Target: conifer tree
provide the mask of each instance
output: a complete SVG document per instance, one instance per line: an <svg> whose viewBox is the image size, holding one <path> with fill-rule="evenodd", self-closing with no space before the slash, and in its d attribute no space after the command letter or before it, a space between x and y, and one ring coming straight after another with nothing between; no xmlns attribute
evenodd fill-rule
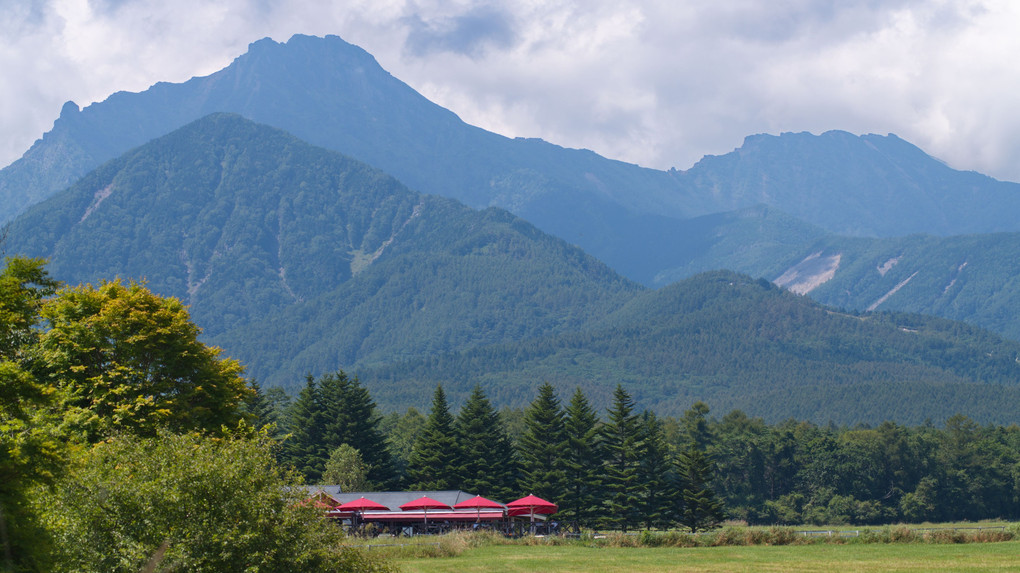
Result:
<svg viewBox="0 0 1020 573"><path fill-rule="evenodd" d="M662 423L652 411L645 411L641 417L641 446L639 463L640 507L641 519L646 530L655 527L664 528L674 521L676 516L675 510L678 500L676 489L672 486L670 457L664 434Z"/></svg>
<svg viewBox="0 0 1020 573"><path fill-rule="evenodd" d="M324 445L330 454L341 445L347 444L358 451L369 469L367 476L371 488L389 488L396 484L395 466L384 436L380 429L381 416L377 413L375 404L366 388L355 378L350 378L342 370L319 377L319 385L324 421Z"/></svg>
<svg viewBox="0 0 1020 573"><path fill-rule="evenodd" d="M564 463L567 445L566 440L563 411L551 385L545 382L539 389L539 394L524 413L525 430L519 439L518 449L521 471L521 491L534 494L545 499L553 501L561 499L565 493L566 485L566 475L564 469Z"/></svg>
<svg viewBox="0 0 1020 573"><path fill-rule="evenodd" d="M306 378L306 383L293 403L290 410L291 432L284 440L280 456L283 463L293 466L310 483L316 483L320 477L330 452L324 445L325 423L323 412L320 406L319 388L315 379L310 373Z"/></svg>
<svg viewBox="0 0 1020 573"><path fill-rule="evenodd" d="M560 499L560 515L564 519L578 526L590 527L601 513L598 507L602 489L602 459L603 455L600 441L598 416L589 403L582 390L577 388L566 410L564 423L566 442L563 461L566 480L566 489Z"/></svg>
<svg viewBox="0 0 1020 573"><path fill-rule="evenodd" d="M441 385L438 385L433 396L432 406L424 428L414 445L408 460L407 472L411 490L442 490L455 489L460 487L457 477L459 458L456 437L454 431L454 419L450 412L447 400Z"/></svg>
<svg viewBox="0 0 1020 573"><path fill-rule="evenodd" d="M361 452L363 460L371 468L368 476L373 488L380 487L385 488L394 485L396 478L393 461L384 437L379 428L380 417L368 392L356 378L352 379L342 371L321 376L317 381L309 375L305 385L291 409L291 435L284 443L282 458L304 475L308 483L319 483L331 453L343 444L347 444Z"/></svg>
<svg viewBox="0 0 1020 573"><path fill-rule="evenodd" d="M692 443L679 457L678 463L682 500L682 506L680 523L695 533L716 528L723 519L723 503L711 487L711 483L714 471L714 464L704 451Z"/></svg>
<svg viewBox="0 0 1020 573"><path fill-rule="evenodd" d="M511 499L517 491L517 463L512 444L504 428L501 418L491 405L480 386L476 385L458 415L454 426L457 438L460 463L458 474L461 490L499 500Z"/></svg>
<svg viewBox="0 0 1020 573"><path fill-rule="evenodd" d="M601 428L605 455L605 482L607 497L605 507L605 521L610 525L624 530L640 521L640 502L639 461L642 448L641 424L638 416L633 413L634 405L632 398L619 384L614 393L614 403L608 411L608 422Z"/></svg>

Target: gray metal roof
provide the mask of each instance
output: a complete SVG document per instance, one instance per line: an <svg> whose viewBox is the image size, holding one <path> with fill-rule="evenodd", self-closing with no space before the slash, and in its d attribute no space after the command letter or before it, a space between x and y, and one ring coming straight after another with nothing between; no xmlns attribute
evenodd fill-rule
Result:
<svg viewBox="0 0 1020 573"><path fill-rule="evenodd" d="M364 497L381 504L393 511L400 511L401 505L425 496L429 497L452 507L457 503L473 498L475 494L464 492L460 490L446 490L442 491L418 491L364 492L354 492L331 494L339 503L344 503Z"/></svg>

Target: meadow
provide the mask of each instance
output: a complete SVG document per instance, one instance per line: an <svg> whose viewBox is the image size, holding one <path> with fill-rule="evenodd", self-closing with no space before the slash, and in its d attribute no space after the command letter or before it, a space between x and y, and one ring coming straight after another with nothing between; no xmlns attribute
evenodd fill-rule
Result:
<svg viewBox="0 0 1020 573"><path fill-rule="evenodd" d="M355 544L371 546L370 552L383 556L406 573L465 573L494 571L523 572L547 570L561 572L770 572L810 571L815 572L986 572L1020 570L1020 538L1014 526L975 528L964 523L930 528L898 526L867 530L833 530L833 535L805 535L803 529L731 527L701 537L672 532L631 535L611 534L604 537L575 539L530 537L511 540L488 534L451 534L438 537L365 540Z"/></svg>
<svg viewBox="0 0 1020 573"><path fill-rule="evenodd" d="M547 571L587 573L626 571L634 573L669 572L795 572L799 571L843 573L858 572L1012 572L1020 569L1020 541L992 543L946 544L821 544L786 546L701 547L693 548L643 548L521 545L507 546L486 546L470 548L455 557L395 559L395 564L406 573L429 573L520 572Z"/></svg>

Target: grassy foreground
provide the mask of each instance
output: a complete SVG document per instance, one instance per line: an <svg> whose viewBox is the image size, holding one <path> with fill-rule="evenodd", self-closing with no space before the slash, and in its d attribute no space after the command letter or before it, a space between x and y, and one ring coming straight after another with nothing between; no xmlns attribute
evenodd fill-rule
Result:
<svg viewBox="0 0 1020 573"><path fill-rule="evenodd" d="M684 548L641 548L521 545L490 545L468 548L455 557L425 558L397 558L393 562L406 573L465 573L498 571L515 572L549 571L587 573L627 571L637 573L650 572L830 572L839 573L862 572L1011 572L1020 570L1020 541L993 543L943 544L880 544L712 547Z"/></svg>

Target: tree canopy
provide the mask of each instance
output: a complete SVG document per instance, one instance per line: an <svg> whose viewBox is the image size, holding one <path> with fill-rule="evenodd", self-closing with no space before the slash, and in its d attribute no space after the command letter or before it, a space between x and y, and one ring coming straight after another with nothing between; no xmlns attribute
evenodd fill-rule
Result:
<svg viewBox="0 0 1020 573"><path fill-rule="evenodd" d="M62 400L70 426L91 442L124 431L151 436L162 426L178 432L194 430L216 432L236 425L241 419L240 407L251 392L241 375L242 367L236 360L219 357L220 349L207 346L198 340L199 330L191 321L186 307L177 299L160 297L138 283L115 280L95 286L87 284L62 290L44 304L40 313L49 326L40 338L40 378L51 386L63 389Z"/></svg>

